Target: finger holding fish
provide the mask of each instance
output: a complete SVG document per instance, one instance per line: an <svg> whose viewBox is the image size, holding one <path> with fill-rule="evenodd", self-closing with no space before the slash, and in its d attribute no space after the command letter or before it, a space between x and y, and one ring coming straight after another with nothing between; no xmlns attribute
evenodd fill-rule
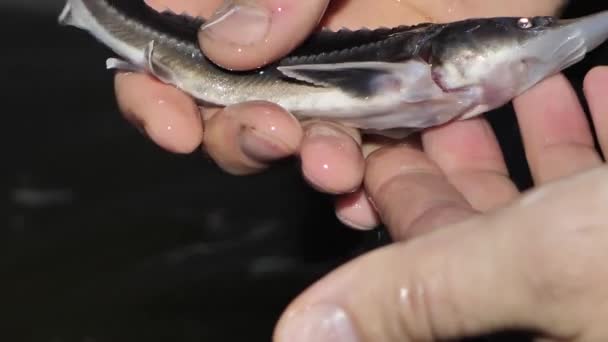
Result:
<svg viewBox="0 0 608 342"><path fill-rule="evenodd" d="M125 118L162 148L175 153L190 153L199 147L203 136L203 127L198 108L192 99L184 93L169 85L162 83L147 74L118 72L115 78L115 89L118 105Z"/></svg>
<svg viewBox="0 0 608 342"><path fill-rule="evenodd" d="M396 28L392 30L325 32L314 36L308 45L278 62L281 67L270 66L250 72L236 73L216 66L205 59L198 45L202 21L169 13L154 13L135 3L129 4L114 0L70 0L59 21L87 30L131 64L146 68L159 79L180 89L200 103L209 103L230 109L243 102L251 104L252 100L278 104L283 110L274 111L277 116L293 114L299 119L316 119L377 132L402 128L418 130L459 118L471 118L503 104L544 78L578 61L606 37L605 13L576 21L562 22L552 18L488 18L449 23ZM328 143L327 135L318 135L312 141L306 133L300 153L303 161L303 173L318 189L336 194L360 192L362 161L356 137L338 127L339 142ZM181 135L193 137L193 141L204 139L206 147L221 166L239 175L263 169L274 157L279 158L288 153L263 154L262 162L251 157L252 148L245 153L242 142L243 127L256 127L254 105L249 115L227 115L222 111L210 118L205 139L195 129ZM130 106L132 116L149 123L153 117L140 106ZM345 162L336 164L349 173L325 171L326 160L341 160ZM230 20L213 18L202 25L204 30ZM286 125L298 132L299 122L284 120ZM163 136L151 129L153 139L163 144ZM237 6L259 5L266 2L238 2ZM116 20L115 11L124 11L125 15ZM247 112L247 105L241 105L236 112ZM229 17L240 10L229 8ZM119 27L131 27L129 35ZM330 153L341 148L348 153ZM323 180L314 173L328 175ZM567 34L569 40L560 44ZM260 140L245 138L250 142ZM547 53L552 47L555 53Z"/></svg>
<svg viewBox="0 0 608 342"><path fill-rule="evenodd" d="M207 56L217 64L232 70L244 70L256 68L274 61L286 55L307 38L320 21L330 0L226 0L207 21L201 28L198 36L200 45Z"/></svg>
<svg viewBox="0 0 608 342"><path fill-rule="evenodd" d="M271 103L244 103L220 109L214 108L198 108L192 98L172 86L164 84L146 74L119 72L115 78L115 86L118 105L125 118L157 144L168 151L176 153L190 153L202 146L219 167L228 173L241 175L254 173L264 170L273 161L291 156L297 152L303 134L300 124L286 111ZM212 111L214 115L205 115Z"/></svg>
<svg viewBox="0 0 608 342"><path fill-rule="evenodd" d="M365 167L365 162L360 150L361 138L358 130L344 127L336 123L316 121L304 122L305 135L301 145L300 154L302 165L302 171L305 178L313 187L323 192L337 195L353 192L359 188L361 184Z"/></svg>
<svg viewBox="0 0 608 342"><path fill-rule="evenodd" d="M203 139L203 148L222 169L234 175L244 175L258 172L267 168L271 162L291 156L297 153L302 139L303 133L299 123L288 113L280 107L271 103L261 102L251 102L226 107L217 111L205 122L205 133Z"/></svg>

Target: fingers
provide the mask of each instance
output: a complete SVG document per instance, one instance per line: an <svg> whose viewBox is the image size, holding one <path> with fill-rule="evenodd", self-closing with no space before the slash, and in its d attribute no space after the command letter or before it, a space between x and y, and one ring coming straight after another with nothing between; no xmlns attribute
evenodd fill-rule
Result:
<svg viewBox="0 0 608 342"><path fill-rule="evenodd" d="M302 132L299 122L290 114L277 105L264 102L250 102L227 107L213 115L206 123L203 145L208 153L222 169L232 174L239 175L251 174L264 169L270 162L293 155L298 149L302 139Z"/></svg>
<svg viewBox="0 0 608 342"><path fill-rule="evenodd" d="M372 153L368 158L368 164L365 179L365 187L376 208L382 220L388 227L393 239L402 240L469 217L475 213L460 192L450 184L438 166L417 148L405 145L385 148Z"/></svg>
<svg viewBox="0 0 608 342"><path fill-rule="evenodd" d="M510 179L504 158L496 137L487 121L481 117L467 120L454 122L453 123L423 132L422 139L425 152L438 165L455 188L463 194L466 199L476 210L484 211L499 207L509 202L518 194L518 190Z"/></svg>
<svg viewBox="0 0 608 342"><path fill-rule="evenodd" d="M598 141L605 155L608 151L608 67L598 67L591 70L587 75L584 82L584 89L586 97L591 113L597 135Z"/></svg>
<svg viewBox="0 0 608 342"><path fill-rule="evenodd" d="M352 193L361 186L365 165L359 146L361 140L357 131L330 123L313 122L305 125L305 136L302 142L300 156L302 163L302 172L309 183L318 190L332 194Z"/></svg>
<svg viewBox="0 0 608 342"><path fill-rule="evenodd" d="M359 230L371 230L378 227L381 223L380 218L373 205L365 188L360 188L355 192L336 197L336 214L339 220L346 225ZM396 141L391 139L387 139L379 136L368 136L362 144L357 156L363 155L365 159L374 152L384 147L395 145ZM365 170L361 168L362 174Z"/></svg>
<svg viewBox="0 0 608 342"><path fill-rule="evenodd" d="M313 187L322 192L336 195L336 214L339 220L346 225L356 229L365 230L372 229L379 225L379 220L364 191L361 187L365 170L365 161L360 149L361 139L358 131L330 123L315 122L304 125L306 133L301 146L300 156L302 164L302 171L305 178Z"/></svg>
<svg viewBox="0 0 608 342"><path fill-rule="evenodd" d="M582 108L574 91L565 76L561 74L544 81L513 101L522 134L526 154L533 178L538 183L543 183L591 168L601 164L601 159L595 150L590 128Z"/></svg>
<svg viewBox="0 0 608 342"><path fill-rule="evenodd" d="M256 68L275 60L289 52L305 39L315 27L324 13L329 0L310 0L306 1L292 0L227 0L200 30L199 39L202 48L206 55L219 65L231 69L239 70Z"/></svg>
<svg viewBox="0 0 608 342"><path fill-rule="evenodd" d="M230 173L240 175L254 173L266 168L270 162L296 154L301 149L302 167L305 178L319 190L327 193L340 194L355 192L361 185L365 166L359 147L360 137L357 131L330 124L317 123L308 125L304 141L301 125L293 116L278 106L267 103L255 102L227 107L207 119L203 146L221 168ZM163 84L146 75L129 73L116 75L116 94L121 111L134 124L144 130L151 139L164 148L176 153L190 153L203 142L203 125L199 110L191 98L171 86Z"/></svg>
<svg viewBox="0 0 608 342"><path fill-rule="evenodd" d="M406 243L395 244L357 259L324 278L292 303L282 317L275 332L275 341L346 341L422 341L449 340L515 328L531 329L556 340L592 340L606 338L606 331L592 330L598 316L604 314L603 308L595 303L607 294L602 282L606 276L603 264L608 254L605 247L608 242L604 204L608 199L608 169L602 168L587 173L583 176L567 178L524 196L513 205L489 215L479 216ZM392 203L378 201L379 211L394 210L383 206ZM402 195L394 193L393 202L402 200Z"/></svg>
<svg viewBox="0 0 608 342"><path fill-rule="evenodd" d="M167 150L177 153L190 153L199 146L202 140L203 128L198 108L191 98L171 86L163 84L147 75L128 73L119 73L115 78L115 88L118 104L122 112L129 121L142 130L156 143Z"/></svg>

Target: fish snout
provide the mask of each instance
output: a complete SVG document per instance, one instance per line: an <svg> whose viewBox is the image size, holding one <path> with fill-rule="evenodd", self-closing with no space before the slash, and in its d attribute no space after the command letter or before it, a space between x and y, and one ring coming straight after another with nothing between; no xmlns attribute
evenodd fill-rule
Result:
<svg viewBox="0 0 608 342"><path fill-rule="evenodd" d="M576 36L583 41L586 51L589 52L595 49L604 43L608 38L608 11L604 11L598 13L575 19L567 19L559 21L558 30L564 30L570 33L566 38L570 38Z"/></svg>

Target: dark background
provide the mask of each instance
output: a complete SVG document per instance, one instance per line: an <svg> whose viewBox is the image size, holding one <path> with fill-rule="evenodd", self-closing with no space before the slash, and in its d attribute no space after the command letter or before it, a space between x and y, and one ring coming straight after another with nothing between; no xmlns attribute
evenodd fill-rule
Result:
<svg viewBox="0 0 608 342"><path fill-rule="evenodd" d="M268 341L274 324L284 306L307 285L340 263L386 241L383 232L358 233L345 228L335 219L329 197L315 193L302 181L295 160L277 165L263 175L239 178L224 174L199 153L181 157L161 150L125 122L117 112L112 87L112 75L103 68L109 52L84 32L56 26L60 2L41 2L40 6L33 2L4 2L0 5L2 122L5 151L1 164L8 182L1 200L0 255L0 339L7 341L89 342L110 341ZM503 146L513 176L522 189L531 184L511 107L489 114ZM588 68L607 60L608 49L603 47L566 73L578 89ZM571 17L608 8L599 1L578 1L565 14Z"/></svg>

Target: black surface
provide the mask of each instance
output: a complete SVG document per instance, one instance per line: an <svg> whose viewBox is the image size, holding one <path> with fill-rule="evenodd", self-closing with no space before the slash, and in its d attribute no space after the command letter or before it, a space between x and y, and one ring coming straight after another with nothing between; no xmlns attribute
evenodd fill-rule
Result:
<svg viewBox="0 0 608 342"><path fill-rule="evenodd" d="M309 189L301 180L296 162L288 161L259 176L239 178L227 176L199 154L176 156L159 149L126 123L117 112L113 96L111 75L103 68L108 52L83 32L57 27L54 16L42 17L30 13L0 12L0 30L3 34L0 61L3 67L2 97L5 154L2 163L7 181L0 209L3 213L0 246L2 341L267 341L280 311L302 289L337 264L377 244L382 233L356 233L342 227L333 216L330 199ZM501 140L512 174L522 189L531 184L513 114L507 109L488 115ZM608 60L605 47L567 73L578 89L588 68ZM568 15L583 15L583 9L573 9ZM19 26L28 28L13 36Z"/></svg>

